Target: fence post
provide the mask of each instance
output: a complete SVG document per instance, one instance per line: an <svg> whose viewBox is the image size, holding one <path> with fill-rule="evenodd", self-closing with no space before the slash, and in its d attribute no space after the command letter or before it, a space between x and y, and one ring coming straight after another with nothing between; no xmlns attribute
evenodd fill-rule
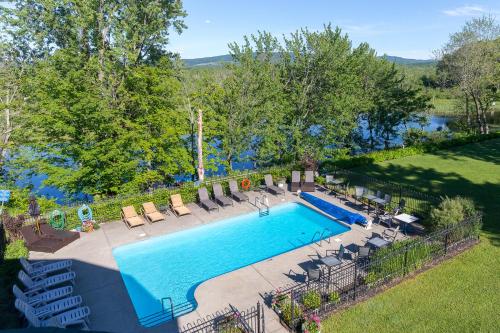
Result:
<svg viewBox="0 0 500 333"><path fill-rule="evenodd" d="M290 294L291 295L290 299L291 303L291 316L290 325L293 332L295 332L294 323L295 316L294 315L294 291L292 290Z"/></svg>
<svg viewBox="0 0 500 333"><path fill-rule="evenodd" d="M357 278L357 272L358 260L355 261L354 270L354 286L353 290L354 294L353 296L353 300L356 300L356 294Z"/></svg>
<svg viewBox="0 0 500 333"><path fill-rule="evenodd" d="M449 232L449 228L447 228L446 231L445 237L444 252L445 256L447 254L448 240Z"/></svg>
<svg viewBox="0 0 500 333"><path fill-rule="evenodd" d="M408 271L407 263L408 249L409 251L408 243L405 247L404 262L404 268L403 272L405 276L409 270Z"/></svg>
<svg viewBox="0 0 500 333"><path fill-rule="evenodd" d="M258 300L257 305L257 333L261 333L261 317L260 319L261 315L260 303Z"/></svg>

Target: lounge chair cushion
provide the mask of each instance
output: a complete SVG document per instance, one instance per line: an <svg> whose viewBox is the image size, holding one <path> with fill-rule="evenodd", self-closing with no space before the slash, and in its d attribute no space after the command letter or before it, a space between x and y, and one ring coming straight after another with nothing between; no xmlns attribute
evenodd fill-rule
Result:
<svg viewBox="0 0 500 333"><path fill-rule="evenodd" d="M184 206L184 204L182 200L182 198L180 194L175 194L171 196L172 207L179 207Z"/></svg>
<svg viewBox="0 0 500 333"><path fill-rule="evenodd" d="M183 215L191 214L191 211L185 206L179 206L175 207L174 205L174 209L177 213L177 214L182 216Z"/></svg>
<svg viewBox="0 0 500 333"><path fill-rule="evenodd" d="M141 217L137 216L133 216L135 217L126 217L125 220L129 225L133 227L134 226L144 225L144 221Z"/></svg>
<svg viewBox="0 0 500 333"><path fill-rule="evenodd" d="M125 218L137 217L138 215L133 206L127 206L122 208L122 211Z"/></svg>
<svg viewBox="0 0 500 333"><path fill-rule="evenodd" d="M162 213L155 211L157 212L154 212L146 214L146 215L150 221L154 222L161 221L165 219L165 217Z"/></svg>
<svg viewBox="0 0 500 333"><path fill-rule="evenodd" d="M154 213L158 213L158 211L156 207L153 202L146 202L148 203L143 203L143 207L144 213L148 215Z"/></svg>

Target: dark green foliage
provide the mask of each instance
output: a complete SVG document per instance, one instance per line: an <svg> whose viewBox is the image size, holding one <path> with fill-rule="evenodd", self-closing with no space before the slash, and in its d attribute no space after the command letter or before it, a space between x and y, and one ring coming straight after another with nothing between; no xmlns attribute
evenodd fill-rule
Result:
<svg viewBox="0 0 500 333"><path fill-rule="evenodd" d="M306 309L311 310L319 308L321 304L321 294L317 291L312 290L307 292L302 296L302 303Z"/></svg>
<svg viewBox="0 0 500 333"><path fill-rule="evenodd" d="M0 313L3 313L0 317L0 328L4 329L13 328L18 328L22 327L22 322L19 317L19 313L14 306L14 296L12 292L12 286L17 281L16 277L21 267L18 259L22 257L27 257L29 252L22 240L15 240L7 245L4 255L0 264L0 299L3 299L0 303Z"/></svg>
<svg viewBox="0 0 500 333"><path fill-rule="evenodd" d="M438 229L445 229L456 225L465 220L475 219L477 217L477 213L473 200L458 196L453 198L445 197L439 205L439 206L431 210L430 215L432 226Z"/></svg>
<svg viewBox="0 0 500 333"><path fill-rule="evenodd" d="M328 296L328 301L332 303L336 303L340 301L340 296L338 292L331 292Z"/></svg>

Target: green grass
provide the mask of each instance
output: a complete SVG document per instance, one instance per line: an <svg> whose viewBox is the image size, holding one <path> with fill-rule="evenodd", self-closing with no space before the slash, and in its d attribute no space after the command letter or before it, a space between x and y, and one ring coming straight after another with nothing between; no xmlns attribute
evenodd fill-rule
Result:
<svg viewBox="0 0 500 333"><path fill-rule="evenodd" d="M433 97L430 102L434 105L434 109L430 112L437 115L445 115L452 116L458 114L462 114L463 107L461 107L458 100L451 98ZM496 112L500 112L500 101L497 101L495 106L491 106L491 110Z"/></svg>
<svg viewBox="0 0 500 333"><path fill-rule="evenodd" d="M408 157L380 163L358 169L372 176L420 187L423 191L437 195L461 195L471 197L484 211L484 224L481 244L464 253L358 305L330 317L324 323L322 332L399 332L403 331L420 332L497 332L500 325L500 248L500 223L498 219L500 208L500 138L442 152Z"/></svg>

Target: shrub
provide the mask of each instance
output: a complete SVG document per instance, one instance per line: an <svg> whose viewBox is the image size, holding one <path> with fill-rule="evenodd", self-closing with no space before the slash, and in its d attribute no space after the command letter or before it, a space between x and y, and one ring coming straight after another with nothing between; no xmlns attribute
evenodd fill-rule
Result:
<svg viewBox="0 0 500 333"><path fill-rule="evenodd" d="M305 308L309 310L311 310L319 308L321 304L321 296L319 292L315 291L307 291L302 297L302 302Z"/></svg>
<svg viewBox="0 0 500 333"><path fill-rule="evenodd" d="M470 199L457 196L453 198L445 197L439 205L438 207L432 209L430 214L431 218L431 223L433 227L440 229L447 228L455 225L467 219L473 218L477 213L473 201Z"/></svg>
<svg viewBox="0 0 500 333"><path fill-rule="evenodd" d="M332 303L336 303L340 301L340 297L339 293L334 291L335 292L331 292L328 296L328 301Z"/></svg>
<svg viewBox="0 0 500 333"><path fill-rule="evenodd" d="M7 244L6 249L4 255L4 259L7 260L18 259L22 257L28 257L29 251L26 247L24 241L19 239L17 239Z"/></svg>
<svg viewBox="0 0 500 333"><path fill-rule="evenodd" d="M287 325L291 327L292 323L292 304L290 300L289 300L282 303L280 308L281 310L281 315L283 320ZM303 313L302 310L298 304L294 304L293 310L294 308L293 320L301 318Z"/></svg>
<svg viewBox="0 0 500 333"><path fill-rule="evenodd" d="M318 315L313 314L309 317L305 319L304 323L302 325L302 332L307 333L319 333L321 330L321 323L320 319Z"/></svg>
<svg viewBox="0 0 500 333"><path fill-rule="evenodd" d="M7 212L3 211L5 212L2 215L2 221L6 231L7 231L10 240L14 240L19 239L22 237L21 233L21 229L25 220L24 215L19 215L16 217L10 216Z"/></svg>

